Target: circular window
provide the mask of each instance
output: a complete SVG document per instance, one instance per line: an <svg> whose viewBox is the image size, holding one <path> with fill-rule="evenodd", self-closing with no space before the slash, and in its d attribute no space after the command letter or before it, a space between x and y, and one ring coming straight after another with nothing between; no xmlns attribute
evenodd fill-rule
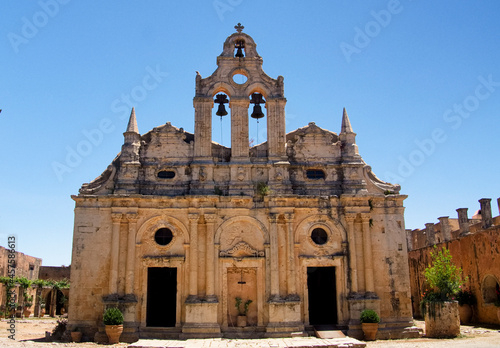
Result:
<svg viewBox="0 0 500 348"><path fill-rule="evenodd" d="M168 245L172 240L173 239L173 235L170 229L166 228L160 228L155 234L155 240L157 244L164 246Z"/></svg>
<svg viewBox="0 0 500 348"><path fill-rule="evenodd" d="M328 240L328 236L325 230L321 228L316 228L312 231L311 236L312 241L318 245L322 245L326 243Z"/></svg>
<svg viewBox="0 0 500 348"><path fill-rule="evenodd" d="M245 75L241 74L235 74L233 77L233 81L238 84L244 84L247 80L248 79Z"/></svg>

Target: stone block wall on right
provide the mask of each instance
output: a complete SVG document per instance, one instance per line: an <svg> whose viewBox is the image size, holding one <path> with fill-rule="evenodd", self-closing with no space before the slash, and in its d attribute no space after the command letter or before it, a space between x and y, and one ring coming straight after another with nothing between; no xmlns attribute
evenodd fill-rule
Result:
<svg viewBox="0 0 500 348"><path fill-rule="evenodd" d="M436 224L426 224L426 228L421 230L407 230L408 253L413 313L416 318L421 317L420 304L426 285L423 273L432 260L430 254L434 249L434 245L439 249L444 247L450 250L454 264L462 268L464 277L469 277L463 288L471 291L477 299L477 303L474 307L473 321L477 323L500 324L497 315L497 308L494 303L498 296L497 288L500 283L500 216L492 217L490 203L491 199L480 199L481 209L476 212L470 220L467 216L467 208L456 209L460 218L451 220L446 217L439 218L440 222ZM496 201L500 203L500 198Z"/></svg>

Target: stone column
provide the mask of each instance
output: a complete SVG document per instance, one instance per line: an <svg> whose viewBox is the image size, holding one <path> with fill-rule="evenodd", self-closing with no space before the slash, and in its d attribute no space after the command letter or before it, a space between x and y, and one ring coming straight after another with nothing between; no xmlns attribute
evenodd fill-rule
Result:
<svg viewBox="0 0 500 348"><path fill-rule="evenodd" d="M460 231L460 236L466 235L469 234L469 227L468 216L467 211L468 213L468 208L458 208L460 209L456 209L456 210L458 214L459 227Z"/></svg>
<svg viewBox="0 0 500 348"><path fill-rule="evenodd" d="M448 216L444 217L439 217L438 220L440 221L441 233L443 238L445 242L450 241L452 237L451 234L451 229Z"/></svg>
<svg viewBox="0 0 500 348"><path fill-rule="evenodd" d="M356 257L357 259L356 244L355 237L354 224L355 216L351 215L345 215L345 219L347 223L347 229L349 248L349 257L351 273L351 291L354 293L358 292L358 281L357 262Z"/></svg>
<svg viewBox="0 0 500 348"><path fill-rule="evenodd" d="M406 229L405 232L406 233L407 247L408 251L414 250L413 249L413 237L412 230L410 229Z"/></svg>
<svg viewBox="0 0 500 348"><path fill-rule="evenodd" d="M240 98L232 97L229 104L231 111L231 159L244 160L248 159L249 155L249 124L248 117L249 98Z"/></svg>
<svg viewBox="0 0 500 348"><path fill-rule="evenodd" d="M282 97L277 98L268 98L265 105L267 110L267 130L268 152L268 159L277 161L286 155L285 150L285 145L286 141L285 138L286 134L285 125L285 110L286 98Z"/></svg>
<svg viewBox="0 0 500 348"><path fill-rule="evenodd" d="M492 218L491 203L491 199L487 198L483 198L479 200L481 210L482 224L482 228L485 229L489 228L492 224L493 222Z"/></svg>
<svg viewBox="0 0 500 348"><path fill-rule="evenodd" d="M293 224L294 214L292 213L285 214L285 218L287 225L287 260L288 269L287 276L287 291L289 297L296 297L297 293L296 286L295 261L295 240L294 235Z"/></svg>
<svg viewBox="0 0 500 348"><path fill-rule="evenodd" d="M209 300L216 301L215 288L215 274L214 270L215 256L214 258L215 250L214 240L215 234L215 224L216 214L205 214L204 216L206 223L207 228L206 241L206 295Z"/></svg>
<svg viewBox="0 0 500 348"><path fill-rule="evenodd" d="M138 214L134 213L127 213L126 217L128 221L128 229L127 250L126 273L126 278L125 293L130 294L134 293L134 271L135 260L136 234L137 226Z"/></svg>
<svg viewBox="0 0 500 348"><path fill-rule="evenodd" d="M434 224L432 223L427 223L425 224L426 228L426 236L428 245L432 246L432 245L436 244L435 239L435 233Z"/></svg>
<svg viewBox="0 0 500 348"><path fill-rule="evenodd" d="M365 283L365 291L368 293L374 293L374 285L373 268L372 245L370 228L369 223L369 214L362 214L363 234L363 251L364 255Z"/></svg>
<svg viewBox="0 0 500 348"><path fill-rule="evenodd" d="M194 298L198 296L198 245L198 221L199 217L197 213L190 213L188 215L190 230L190 242L189 253L190 257L189 261L190 263L189 278L189 297Z"/></svg>
<svg viewBox="0 0 500 348"><path fill-rule="evenodd" d="M212 130L212 117L213 99L210 97L196 97L193 99L193 103L195 110L195 137L196 141L194 143L194 158L200 160L200 157L208 157L211 159L212 154L211 152Z"/></svg>
<svg viewBox="0 0 500 348"><path fill-rule="evenodd" d="M270 224L270 259L271 277L270 281L271 283L271 300L280 300L279 291L279 280L278 257L279 257L278 252L277 219L278 217L276 213L270 213L268 217Z"/></svg>
<svg viewBox="0 0 500 348"><path fill-rule="evenodd" d="M110 274L109 281L109 293L113 294L118 292L118 266L119 256L120 230L122 215L121 213L111 213L112 223L112 236L110 249L111 251Z"/></svg>

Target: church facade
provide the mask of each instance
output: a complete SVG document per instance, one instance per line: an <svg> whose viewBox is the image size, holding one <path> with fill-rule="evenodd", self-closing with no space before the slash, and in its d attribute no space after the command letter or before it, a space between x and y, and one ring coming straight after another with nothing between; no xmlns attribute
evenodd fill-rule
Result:
<svg viewBox="0 0 500 348"><path fill-rule="evenodd" d="M166 123L140 136L134 109L131 114L120 153L97 179L83 186L75 197L75 215L68 328L79 326L87 339L105 340L102 312L109 306L119 306L125 317L123 341L133 341L139 338L240 337L264 337L287 336L299 332L307 333L315 325L333 325L356 337L362 337L359 319L362 309L374 309L381 317L379 338L401 338L412 321L403 200L407 197L398 193L401 187L380 181L359 155L354 133L345 109L339 120L342 130L337 134L311 123L287 134L285 130L285 100L283 76L273 79L264 73L254 40L237 25L237 31L226 39L214 73L205 79L197 72L194 102L195 134ZM231 148L212 141L212 114L218 106L217 116L226 113L225 104L229 107L231 127ZM267 140L254 146L249 145L249 111L252 103L254 112L252 116L267 122ZM236 80L234 75L245 75L246 81ZM239 314L246 314L246 323L239 321Z"/></svg>

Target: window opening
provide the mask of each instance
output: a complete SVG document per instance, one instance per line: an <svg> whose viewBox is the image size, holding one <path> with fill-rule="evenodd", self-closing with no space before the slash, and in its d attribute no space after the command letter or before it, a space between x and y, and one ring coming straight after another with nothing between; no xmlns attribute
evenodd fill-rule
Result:
<svg viewBox="0 0 500 348"><path fill-rule="evenodd" d="M168 171L165 170L158 172L157 177L163 179L170 179L174 178L176 174L175 173L174 171Z"/></svg>
<svg viewBox="0 0 500 348"><path fill-rule="evenodd" d="M166 246L167 245L172 241L173 237L172 231L170 229L166 228L160 228L155 234L155 239L156 243L162 246Z"/></svg>
<svg viewBox="0 0 500 348"><path fill-rule="evenodd" d="M313 169L311 169L306 171L306 175L308 179L325 179L325 174L323 170Z"/></svg>
<svg viewBox="0 0 500 348"><path fill-rule="evenodd" d="M312 231L311 235L311 238L315 244L320 245L325 245L328 240L328 235L324 229L320 228L316 228Z"/></svg>

